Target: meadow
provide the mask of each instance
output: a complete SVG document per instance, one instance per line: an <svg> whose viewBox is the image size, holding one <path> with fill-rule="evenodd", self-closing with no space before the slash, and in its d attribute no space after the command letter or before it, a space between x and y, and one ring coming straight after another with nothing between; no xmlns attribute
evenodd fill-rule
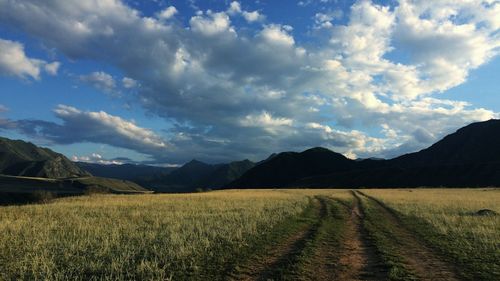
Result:
<svg viewBox="0 0 500 281"><path fill-rule="evenodd" d="M50 203L0 207L0 280L231 280L293 279L312 280L321 278L414 280L422 278L423 271L400 247L413 247L430 268L433 260L444 260L438 264L459 280L493 280L499 276L500 216L475 216L477 210L486 208L499 212L500 194L499 189L424 189L402 190L363 190L359 193L346 190L320 190L294 189L290 190L233 190L186 194L96 195L61 198Z"/></svg>
<svg viewBox="0 0 500 281"><path fill-rule="evenodd" d="M380 200L399 213L406 225L429 244L434 246L442 253L457 264L468 271L468 276L472 279L483 277L486 281L491 276L490 272L500 277L500 215L481 215L480 210L490 210L500 214L500 189L439 189L366 190L363 192Z"/></svg>

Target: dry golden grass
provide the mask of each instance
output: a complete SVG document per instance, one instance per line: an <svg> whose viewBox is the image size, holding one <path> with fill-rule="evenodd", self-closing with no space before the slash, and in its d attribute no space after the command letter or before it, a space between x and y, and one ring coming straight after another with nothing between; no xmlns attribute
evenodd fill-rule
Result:
<svg viewBox="0 0 500 281"><path fill-rule="evenodd" d="M0 207L0 280L121 280L128 279L143 280L196 279L201 280L219 278L237 262L241 252L284 220L298 215L308 206L310 197L318 195L328 196L345 200L353 200L349 190L288 189L284 190L231 190L192 194L96 195L59 199L49 204ZM458 241L465 252L479 248L484 253L499 252L500 238L500 217L479 217L470 215L475 211L486 208L500 212L500 190L475 190L427 189L423 190L366 190L365 192L382 200L405 215L417 216L427 221L452 240Z"/></svg>
<svg viewBox="0 0 500 281"><path fill-rule="evenodd" d="M500 243L500 216L484 216L486 217L475 216L474 213L482 209L489 209L500 213L500 189L406 189L394 190L380 189L376 190L370 189L362 192L380 199L388 205L392 207L406 215L411 215L422 218L429 222L442 233L466 238L473 237L481 244L485 243L491 247L496 243Z"/></svg>
<svg viewBox="0 0 500 281"><path fill-rule="evenodd" d="M239 249L245 246L249 238L270 230L276 223L301 212L308 203L308 198L301 193L274 191L220 191L210 193L175 195L99 195L60 199L52 204L0 207L0 279L5 280L15 279L82 280L92 276L107 279L185 279L193 275L202 280L204 274L210 274L221 269L237 255Z"/></svg>
<svg viewBox="0 0 500 281"><path fill-rule="evenodd" d="M476 280L483 280L488 279L492 276L500 276L500 215L489 216L477 216L477 211L484 209L490 209L500 214L500 189L428 189L374 190L370 189L362 191L367 194L379 199L392 208L406 216L408 222L415 225L414 231L420 233L421 237L442 250L448 256L460 264L469 268L471 272L475 272L471 276L480 273L487 277L481 278L476 275ZM426 228L419 228L420 224L411 218L423 221L432 227L433 232ZM438 235L432 235L436 231Z"/></svg>

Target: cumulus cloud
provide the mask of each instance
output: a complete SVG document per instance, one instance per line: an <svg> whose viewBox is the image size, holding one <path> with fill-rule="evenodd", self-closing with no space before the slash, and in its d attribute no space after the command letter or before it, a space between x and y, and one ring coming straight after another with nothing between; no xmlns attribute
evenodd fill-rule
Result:
<svg viewBox="0 0 500 281"><path fill-rule="evenodd" d="M263 21L266 17L260 13L258 12L260 11L246 11L241 8L241 4L236 1L232 1L234 2L231 2L227 11L228 14L233 16L237 15L241 15L246 21L250 23L254 22Z"/></svg>
<svg viewBox="0 0 500 281"><path fill-rule="evenodd" d="M114 78L109 74L101 71L97 71L86 75L80 75L79 80L107 93L113 93L116 88L116 83ZM124 86L124 87L132 85L132 81L127 79L122 81Z"/></svg>
<svg viewBox="0 0 500 281"><path fill-rule="evenodd" d="M272 44L276 44L280 45L291 46L295 44L295 40L294 39L288 32L294 29L290 26L286 25L281 25L271 24L273 25L268 25L260 32L260 36L269 43Z"/></svg>
<svg viewBox="0 0 500 281"><path fill-rule="evenodd" d="M190 23L191 29L195 32L199 33L206 36L211 36L227 32L227 31L234 32L234 31L230 25L230 20L228 15L222 12L218 13L210 13L206 16L200 15L195 16L190 19Z"/></svg>
<svg viewBox="0 0 500 281"><path fill-rule="evenodd" d="M69 144L87 142L112 145L118 147L130 149L148 155L153 155L160 153L168 149L168 143L160 136L151 130L139 126L132 122L107 113L103 111L94 112L90 111L83 111L73 107L65 105L58 105L54 110L55 116L62 121L62 124L39 120L12 120L8 123L11 125L10 129L14 129L29 136L43 139L58 144Z"/></svg>
<svg viewBox="0 0 500 281"><path fill-rule="evenodd" d="M331 12L323 13L317 13L314 15L315 27L316 29L325 28L327 29L333 27L333 23L332 22L333 20L341 18L343 14L341 10L336 10Z"/></svg>
<svg viewBox="0 0 500 281"><path fill-rule="evenodd" d="M133 79L128 77L124 77L123 79L122 77L122 83L123 87L127 89L134 88L138 86L138 82L137 81Z"/></svg>
<svg viewBox="0 0 500 281"><path fill-rule="evenodd" d="M273 134L277 134L280 130L280 128L287 127L291 126L293 124L293 120L291 119L279 117L274 117L269 113L264 111L263 113L252 115L248 115L240 121L241 125L245 127L254 127L261 128L268 132Z"/></svg>
<svg viewBox="0 0 500 281"><path fill-rule="evenodd" d="M40 80L41 71L44 71L51 75L56 75L60 64L59 62L48 63L44 60L29 58L25 53L24 47L21 43L9 40L0 39L0 74L22 78L26 78L30 77L36 80Z"/></svg>
<svg viewBox="0 0 500 281"><path fill-rule="evenodd" d="M166 8L165 9L158 13L158 18L162 19L163 20L167 20L171 18L176 14L178 13L177 9L173 6L170 6Z"/></svg>
<svg viewBox="0 0 500 281"><path fill-rule="evenodd" d="M346 23L330 25L335 15L319 14L313 17L311 27L325 25L323 33L328 35L327 43L316 46L303 45L294 36L294 27L275 23L237 27L230 20L235 16L246 16L240 2L232 2L224 11L203 11L191 17L187 24L147 17L120 1L14 1L0 0L0 23L21 29L74 60L82 59L97 60L117 68L124 76L140 84L136 98L148 113L173 122L173 128L168 131L168 143L173 147L163 154L159 154L157 149L147 150L135 140L134 150L158 154L157 160L197 158L222 161L248 157L257 160L272 152L292 149L297 150L318 145L327 146L352 157L379 156L389 155L395 148L405 152L423 147L467 123L499 117L495 112L459 101L440 99L438 94L466 81L470 71L483 65L497 55L500 47L498 11L500 3L484 4L478 1L401 1L394 5L381 5L366 1L357 1L344 16ZM103 88L117 88L113 78L98 72L90 78ZM70 118L57 113L64 125L49 124L57 133L60 126L68 126ZM74 116L87 117L90 113L77 110ZM356 126L370 129L365 132L354 130ZM124 147L124 143L113 141L114 145ZM122 79L123 88L131 84ZM24 70L24 76L35 77ZM305 6L312 1L302 1Z"/></svg>

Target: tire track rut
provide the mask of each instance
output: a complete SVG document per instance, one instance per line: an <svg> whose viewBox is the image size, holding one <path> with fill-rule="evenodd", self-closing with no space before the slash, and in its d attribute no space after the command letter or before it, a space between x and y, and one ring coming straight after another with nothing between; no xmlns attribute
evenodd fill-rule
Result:
<svg viewBox="0 0 500 281"><path fill-rule="evenodd" d="M419 280L461 280L458 276L458 270L452 265L447 262L432 249L423 242L402 223L399 217L395 214L393 210L388 207L378 200L361 192L357 191L355 195L359 194L371 202L377 209L382 217L388 221L393 226L391 229L394 235L394 242L397 243L399 250L397 254L401 256L406 264L410 267L411 271L416 275Z"/></svg>
<svg viewBox="0 0 500 281"><path fill-rule="evenodd" d="M308 262L304 270L305 275L299 279L304 280L387 280L387 271L376 249L371 242L368 234L363 224L364 214L360 206L359 200L354 196L351 204L334 198L330 202L332 210L325 219L326 226L321 230L325 232L319 235L315 251Z"/></svg>
<svg viewBox="0 0 500 281"><path fill-rule="evenodd" d="M338 269L335 274L336 280L383 280L387 279L387 272L377 251L369 237L368 233L363 224L365 217L364 211L360 206L360 200L353 192L354 201L350 209L350 213L346 228L345 238L338 262Z"/></svg>
<svg viewBox="0 0 500 281"><path fill-rule="evenodd" d="M258 256L253 258L249 261L235 274L227 279L232 280L279 280L283 279L283 271L294 263L299 254L303 251L307 240L314 236L321 221L326 215L326 206L324 202L315 198L314 201L317 222L313 224L307 224L296 232L289 236L278 244L268 250L265 256Z"/></svg>

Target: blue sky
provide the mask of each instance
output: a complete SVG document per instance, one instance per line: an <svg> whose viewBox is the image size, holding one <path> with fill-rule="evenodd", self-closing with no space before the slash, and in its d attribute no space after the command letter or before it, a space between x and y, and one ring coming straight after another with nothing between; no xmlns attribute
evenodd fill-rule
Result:
<svg viewBox="0 0 500 281"><path fill-rule="evenodd" d="M350 157L390 157L421 149L468 123L499 117L500 105L498 81L500 70L500 1L494 1L353 1L314 0L292 1L121 1L117 0L91 1L14 1L0 0L0 135L29 141L52 148L76 160L106 163L139 162L160 165L181 164L194 158L213 163L247 158L258 161L274 152L293 150L298 151L314 146L324 146Z"/></svg>

